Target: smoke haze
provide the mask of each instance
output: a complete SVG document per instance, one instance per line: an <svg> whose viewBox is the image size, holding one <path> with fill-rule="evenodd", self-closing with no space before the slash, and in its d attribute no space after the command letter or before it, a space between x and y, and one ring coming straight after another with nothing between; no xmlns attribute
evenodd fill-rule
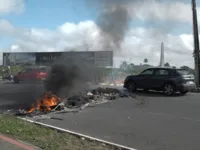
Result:
<svg viewBox="0 0 200 150"><path fill-rule="evenodd" d="M102 47L103 50L111 50L119 52L123 51L122 46L125 37L127 32L130 28L131 23L133 25L138 23L137 18L144 26L148 25L147 29L150 31L147 35L143 35L147 37L155 47L160 47L160 43L163 41L167 42L168 34L177 26L173 22L173 16L173 12L169 12L174 6L171 0L164 1L162 0L86 0L89 9L93 8L98 14L96 20L96 24L99 26L101 39L100 41L103 46ZM163 18L167 18L172 19L172 24L167 23ZM178 3L180 1L174 0Z"/></svg>
<svg viewBox="0 0 200 150"><path fill-rule="evenodd" d="M97 21L97 25L100 27L101 31L101 35L104 39L103 41L104 49L120 49L121 47L121 43L124 39L124 37L128 28L128 23L129 25L130 18L127 11L125 7L119 5L115 5L110 8L106 6L106 10L101 13Z"/></svg>
<svg viewBox="0 0 200 150"><path fill-rule="evenodd" d="M60 61L56 62L52 67L52 68L49 73L49 76L45 84L45 87L46 91L50 91L55 94L62 97L68 97L76 93L76 94L85 90L89 88L88 84L86 83L90 82L95 83L95 76L98 70L98 68L97 68L91 64L84 63L84 61L85 60L72 58L72 59Z"/></svg>

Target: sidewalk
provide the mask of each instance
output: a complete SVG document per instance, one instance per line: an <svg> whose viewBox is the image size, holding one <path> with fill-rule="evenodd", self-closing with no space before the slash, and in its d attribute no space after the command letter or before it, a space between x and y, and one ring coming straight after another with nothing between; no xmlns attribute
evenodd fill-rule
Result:
<svg viewBox="0 0 200 150"><path fill-rule="evenodd" d="M0 135L0 149L3 150L39 150L39 149L24 142L21 142L17 140L15 140L6 136L2 135Z"/></svg>

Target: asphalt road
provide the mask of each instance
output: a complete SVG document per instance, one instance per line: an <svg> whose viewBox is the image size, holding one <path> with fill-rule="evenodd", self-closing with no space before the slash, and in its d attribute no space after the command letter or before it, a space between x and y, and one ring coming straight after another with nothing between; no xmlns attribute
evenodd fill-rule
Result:
<svg viewBox="0 0 200 150"><path fill-rule="evenodd" d="M71 130L85 134L105 140L128 146L140 150L199 150L200 146L199 142L200 136L200 102L199 98L200 94L189 93L187 96L167 97L163 97L163 95L151 93L152 94L145 94L138 97L145 99L145 105L140 105L133 99L123 99L117 100L110 104L105 104L99 105L93 108L88 108L79 113L73 114L64 114L57 116L65 119L61 121L55 120L46 120L42 122L53 125L59 127Z"/></svg>
<svg viewBox="0 0 200 150"><path fill-rule="evenodd" d="M138 99L144 99L145 101L144 105L140 105L137 101L131 98L120 99L112 102L113 103L102 104L95 107L85 109L79 113L71 114L63 114L57 116L65 119L63 120L45 120L42 122L63 128L68 129L95 137L131 147L141 150L199 150L200 146L199 142L200 136L200 94L194 93L190 93L186 96L166 97L158 93L139 93ZM42 85L16 85L8 84L0 85L0 110L12 109L24 105L26 105L35 98L42 93Z"/></svg>
<svg viewBox="0 0 200 150"><path fill-rule="evenodd" d="M0 113L5 111L8 110L15 110L20 108L21 107L27 107L32 103L39 97L44 93L43 85L41 84L35 84L37 85L31 84L13 84L9 83L5 84L0 83Z"/></svg>

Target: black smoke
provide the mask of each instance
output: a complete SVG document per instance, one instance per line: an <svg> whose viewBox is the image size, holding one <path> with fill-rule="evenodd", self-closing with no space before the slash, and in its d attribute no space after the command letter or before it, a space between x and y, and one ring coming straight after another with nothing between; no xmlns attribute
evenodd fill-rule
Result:
<svg viewBox="0 0 200 150"><path fill-rule="evenodd" d="M48 77L45 83L45 90L47 91L51 91L52 93L57 95L61 97L68 97L74 94L76 94L85 90L89 89L89 83L93 84L97 84L100 80L96 80L96 77L99 71L99 69L92 64L87 63L86 64L84 60L73 58L69 60L65 60L57 62L52 66L49 72Z"/></svg>
<svg viewBox="0 0 200 150"><path fill-rule="evenodd" d="M129 20L130 20L128 14L127 10L122 6L116 6L112 8L114 9L109 10L109 9L101 13L98 19L97 23L101 30L101 36L105 39L103 40L104 48L107 49L117 48L120 49L121 47L121 43L124 39L126 32L128 28Z"/></svg>
<svg viewBox="0 0 200 150"><path fill-rule="evenodd" d="M128 4L134 1L126 0L88 0L88 6L90 7L94 7L98 13L99 13L97 18L96 21L97 24L100 29L101 39L102 48L106 50L118 50L121 48L121 44L124 39L126 33L129 27L129 24L131 20L130 11L128 7Z"/></svg>

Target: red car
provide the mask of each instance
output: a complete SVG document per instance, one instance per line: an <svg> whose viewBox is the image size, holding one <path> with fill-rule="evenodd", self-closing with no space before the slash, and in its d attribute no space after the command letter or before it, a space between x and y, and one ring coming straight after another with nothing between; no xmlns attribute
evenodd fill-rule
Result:
<svg viewBox="0 0 200 150"><path fill-rule="evenodd" d="M48 74L48 69L45 67L42 67L38 68L27 68L22 70L13 77L13 79L14 83L18 83L24 81L22 82L30 81L28 82L32 81L34 82L43 81L47 78Z"/></svg>

